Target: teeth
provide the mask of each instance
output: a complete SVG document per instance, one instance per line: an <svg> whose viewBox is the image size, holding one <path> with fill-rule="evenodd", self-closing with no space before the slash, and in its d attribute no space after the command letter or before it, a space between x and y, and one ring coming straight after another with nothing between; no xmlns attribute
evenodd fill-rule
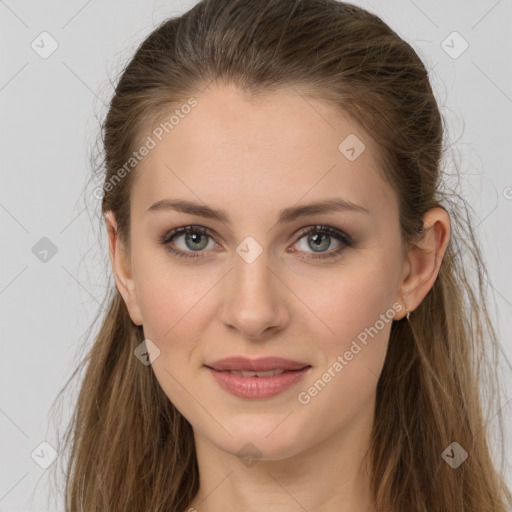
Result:
<svg viewBox="0 0 512 512"><path fill-rule="evenodd" d="M268 377L281 374L285 371L282 369L272 369L274 370L262 371L258 372L250 371L229 371L229 373L240 376L245 377L255 377L253 376L262 377Z"/></svg>

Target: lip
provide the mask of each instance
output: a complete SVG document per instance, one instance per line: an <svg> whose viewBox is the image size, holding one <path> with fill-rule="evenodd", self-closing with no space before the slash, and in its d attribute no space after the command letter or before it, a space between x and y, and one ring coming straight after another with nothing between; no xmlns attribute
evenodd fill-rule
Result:
<svg viewBox="0 0 512 512"><path fill-rule="evenodd" d="M307 363L280 357L264 357L253 359L242 356L233 356L204 365L217 383L226 391L239 398L252 399L261 399L270 398L277 395L300 382L312 367ZM285 371L277 375L260 377L256 376L246 377L230 373L230 371L245 371L262 372L277 369Z"/></svg>
<svg viewBox="0 0 512 512"><path fill-rule="evenodd" d="M214 370L221 371L229 371L233 370L238 371L266 371L276 369L281 369L291 371L300 370L311 365L310 364L280 357L265 357L253 359L241 356L234 356L209 363L205 366Z"/></svg>

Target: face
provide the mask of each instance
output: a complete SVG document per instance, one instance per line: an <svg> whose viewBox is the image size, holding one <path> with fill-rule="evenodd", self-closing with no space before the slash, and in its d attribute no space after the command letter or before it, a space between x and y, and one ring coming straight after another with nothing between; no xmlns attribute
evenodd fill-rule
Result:
<svg viewBox="0 0 512 512"><path fill-rule="evenodd" d="M248 442L257 447L264 459L275 460L300 453L342 431L373 411L377 381L384 362L392 321L405 315L399 287L404 268L400 237L397 196L377 171L377 146L359 125L320 100L305 99L293 91L274 92L257 99L246 97L237 89L228 86L213 88L195 97L198 105L158 142L138 168L131 196L131 252L127 277L133 288L122 290L133 321L143 326L145 336L159 349L151 366L164 392L192 426L195 432L222 450L236 455ZM230 356L286 358L307 364L299 379L275 394L243 397L226 390L207 366ZM214 218L205 211L185 212L165 205L164 201L186 201L224 213L225 218ZM306 210L304 205L344 200L346 208ZM173 232L190 226L190 232Z"/></svg>

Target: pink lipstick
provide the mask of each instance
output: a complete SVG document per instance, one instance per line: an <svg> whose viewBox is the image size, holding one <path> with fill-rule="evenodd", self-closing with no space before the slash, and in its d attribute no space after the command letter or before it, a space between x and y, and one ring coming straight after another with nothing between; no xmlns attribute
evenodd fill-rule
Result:
<svg viewBox="0 0 512 512"><path fill-rule="evenodd" d="M255 399L263 399L275 396L299 382L311 368L311 365L293 360L276 357L267 357L254 359L238 356L216 361L205 365L215 380L223 389L240 398Z"/></svg>

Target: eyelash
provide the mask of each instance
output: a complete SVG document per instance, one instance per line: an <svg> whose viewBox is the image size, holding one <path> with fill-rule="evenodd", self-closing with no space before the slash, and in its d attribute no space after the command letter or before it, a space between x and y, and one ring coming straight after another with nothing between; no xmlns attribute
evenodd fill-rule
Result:
<svg viewBox="0 0 512 512"><path fill-rule="evenodd" d="M314 254L303 259L329 259L334 258L342 253L346 248L352 247L354 243L350 236L339 230L330 226L324 225L315 225L304 229L300 233L294 244L310 233L314 232L320 234L327 234L333 237L341 243L340 247L330 252L326 253ZM174 247L170 244L171 240L177 235L191 233L206 235L214 239L213 232L208 229L201 226L190 225L177 228L171 231L160 238L159 243L165 246L165 249L178 257L186 259L194 259L201 256L202 251L183 251Z"/></svg>

